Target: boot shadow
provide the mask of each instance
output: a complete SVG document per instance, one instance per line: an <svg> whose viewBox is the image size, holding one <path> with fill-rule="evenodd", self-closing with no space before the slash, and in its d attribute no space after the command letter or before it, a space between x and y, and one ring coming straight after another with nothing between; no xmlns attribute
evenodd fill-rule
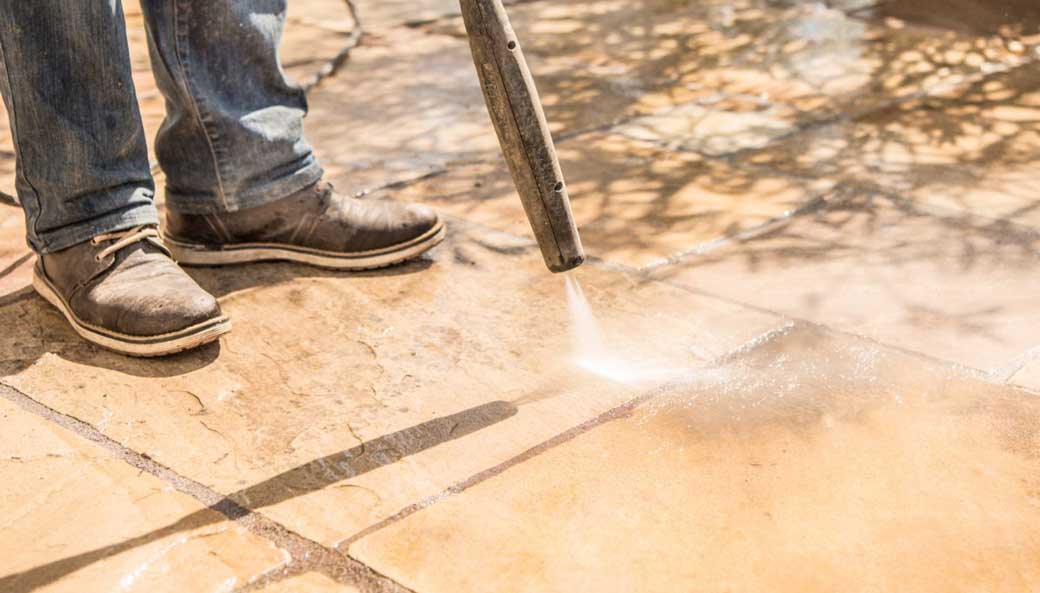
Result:
<svg viewBox="0 0 1040 593"><path fill-rule="evenodd" d="M136 358L109 351L82 340L61 315L28 285L0 296L0 325L10 328L16 334L26 333L24 339L18 334L7 341L8 346L0 351L0 376L17 374L32 366L45 355L52 354L79 365L91 366L138 377L165 378L187 374L208 366L219 358L222 349L219 341L192 350L157 358ZM341 278L345 281L355 278L367 278L422 273L435 263L429 256L425 255L412 261L382 269L351 272L321 269L290 262L265 262L222 267L184 267L185 271L205 289L219 299L244 291L309 278Z"/></svg>

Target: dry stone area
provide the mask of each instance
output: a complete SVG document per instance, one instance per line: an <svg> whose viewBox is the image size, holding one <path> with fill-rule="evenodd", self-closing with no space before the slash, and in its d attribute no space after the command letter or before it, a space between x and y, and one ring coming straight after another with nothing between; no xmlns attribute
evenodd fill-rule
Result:
<svg viewBox="0 0 1040 593"><path fill-rule="evenodd" d="M345 193L429 203L450 217L449 239L422 259L399 268L351 275L278 263L189 271L234 320L235 330L217 344L162 360L132 360L87 345L29 285L32 264L17 206L0 206L0 591L197 593L731 592L1024 592L1040 590L1040 11L1033 0L636 0L518 0L508 7L545 101L590 262L575 273L616 357L669 372L623 383L579 366L563 279L546 272L489 125L455 0L357 0L367 34L343 70L311 92L307 129L330 180ZM291 0L282 61L288 75L305 80L339 50L353 26L340 0ZM161 125L164 103L151 76L140 8L126 4L138 95L149 138ZM0 190L13 191L15 164L6 118L0 124Z"/></svg>

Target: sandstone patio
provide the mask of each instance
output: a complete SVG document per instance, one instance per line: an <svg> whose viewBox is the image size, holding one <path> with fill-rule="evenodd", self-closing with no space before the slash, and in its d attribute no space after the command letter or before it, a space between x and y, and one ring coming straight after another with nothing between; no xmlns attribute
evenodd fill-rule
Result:
<svg viewBox="0 0 1040 593"><path fill-rule="evenodd" d="M508 5L552 122L589 263L576 272L611 349L626 360L679 370L666 378L620 383L578 368L563 279L545 271L488 121L455 0L357 0L366 35L344 68L310 93L309 135L336 188L372 198L423 201L449 215L450 237L427 257L398 269L348 275L277 263L189 272L220 300L236 329L218 344L163 360L130 359L87 345L29 285L32 265L18 207L0 206L0 592L596 592L1040 592L1040 5L1031 0L929 2L854 0L528 0ZM292 0L282 59L289 76L306 79L339 50L353 26L340 0ZM151 137L163 119L162 99L151 79L140 8L126 5L142 114ZM0 190L14 186L14 156L5 117L0 132Z"/></svg>

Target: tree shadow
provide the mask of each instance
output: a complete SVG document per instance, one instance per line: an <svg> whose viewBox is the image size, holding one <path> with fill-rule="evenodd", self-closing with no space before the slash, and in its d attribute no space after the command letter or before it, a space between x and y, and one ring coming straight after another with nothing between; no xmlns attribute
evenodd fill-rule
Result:
<svg viewBox="0 0 1040 593"><path fill-rule="evenodd" d="M265 507L275 505L322 489L333 484L359 476L417 454L447 442L460 439L513 417L519 412L516 406L504 401L494 401L450 415L438 418L362 443L355 447L316 459L229 495L205 509L195 512L167 525L121 542L43 564L21 572L0 577L0 592L25 593L54 582L69 574L92 564L163 538L227 520L237 520Z"/></svg>
<svg viewBox="0 0 1040 593"><path fill-rule="evenodd" d="M950 15L968 20L980 9L996 24L970 30L942 28L907 14L902 22L892 11L911 2L876 3L859 0L804 1L800 0L645 0L637 3L530 2L508 8L533 70L554 129L564 138L558 145L576 217L590 253L608 260L644 266L647 252L659 261L738 234L817 201L824 191L812 186L798 192L792 184L841 179L856 165L857 145L831 159L828 144L815 152L802 149L798 139L834 131L842 142L840 122L884 113L926 95L947 93L949 86L979 79L976 88L992 85L994 78L983 74L1021 64L1037 40L1027 37L1039 27L1035 6L1015 1L1011 6L967 0L952 3ZM970 172L980 173L998 163L1036 160L1027 142L1034 126L1009 113L976 118L981 111L953 98L940 109L957 111L960 121L938 121L918 102L915 119L876 149L878 167L895 167L878 188L893 194L926 179L971 184ZM429 199L459 216L520 234L527 235L505 168L489 171L476 168L447 174L458 178L453 186L443 178L406 193L409 199ZM974 169L929 167L929 150L938 145L970 141L981 132L1006 135L988 148L985 159L966 160ZM922 167L911 172L885 162L887 149L902 145ZM464 31L458 19L422 25L427 33L463 37ZM1033 88L1023 67L1012 87ZM1000 188L1006 193L1029 191L1028 183ZM783 160L788 153L805 161L799 168ZM1006 215L1016 218L1035 207L1031 203ZM619 134L640 141L621 142ZM604 135L587 133L603 127Z"/></svg>

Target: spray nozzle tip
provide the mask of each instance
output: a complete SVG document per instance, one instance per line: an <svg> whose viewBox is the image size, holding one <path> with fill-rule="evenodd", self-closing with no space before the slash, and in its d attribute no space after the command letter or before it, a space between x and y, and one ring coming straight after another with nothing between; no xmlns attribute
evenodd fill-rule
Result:
<svg viewBox="0 0 1040 593"><path fill-rule="evenodd" d="M549 262L548 266L551 272L556 273L561 273L570 271L582 265L586 261L586 257L583 253L579 255L573 256L568 259L555 262Z"/></svg>

